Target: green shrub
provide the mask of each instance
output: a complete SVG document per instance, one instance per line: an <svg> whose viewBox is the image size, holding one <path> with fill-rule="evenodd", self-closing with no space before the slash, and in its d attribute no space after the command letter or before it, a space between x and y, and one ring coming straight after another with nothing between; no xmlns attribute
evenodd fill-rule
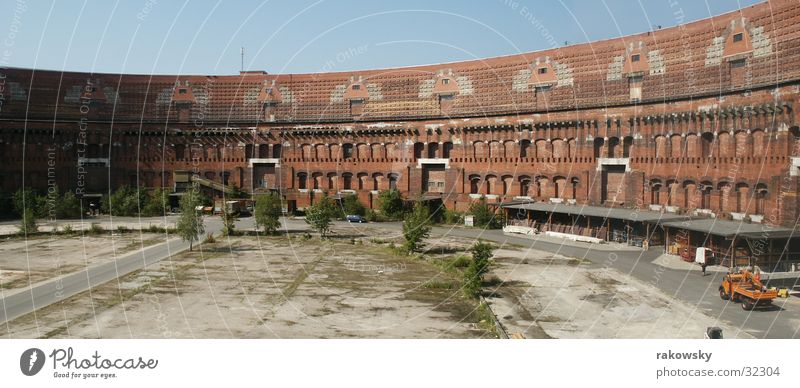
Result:
<svg viewBox="0 0 800 388"><path fill-rule="evenodd" d="M453 268L465 268L469 266L472 261L471 258L465 255L459 255L449 262L449 266Z"/></svg>
<svg viewBox="0 0 800 388"><path fill-rule="evenodd" d="M478 242L471 247L472 256L472 260L464 275L465 292L472 297L476 297L480 295L482 284L484 274L489 270L490 261L494 247L488 243Z"/></svg>
<svg viewBox="0 0 800 388"><path fill-rule="evenodd" d="M448 209L444 209L443 222L447 224L463 224L464 220L463 219L463 213Z"/></svg>
<svg viewBox="0 0 800 388"><path fill-rule="evenodd" d="M271 234L280 228L280 217L282 214L282 207L281 198L273 192L265 195L259 195L256 199L254 210L254 217L257 228L263 228L264 232Z"/></svg>
<svg viewBox="0 0 800 388"><path fill-rule="evenodd" d="M423 288L430 289L455 289L457 286L455 282L451 281L433 280L429 280L422 285Z"/></svg>
<svg viewBox="0 0 800 388"><path fill-rule="evenodd" d="M365 206L361 203L359 199L356 195L351 194L346 196L341 200L342 206L341 208L342 212L341 216L352 215L366 216L367 210Z"/></svg>
<svg viewBox="0 0 800 388"><path fill-rule="evenodd" d="M403 223L402 231L405 241L404 247L410 254L419 250L424 246L423 240L429 236L431 229L429 225L429 210L427 204L422 201L417 201L411 214L408 215Z"/></svg>
<svg viewBox="0 0 800 388"><path fill-rule="evenodd" d="M29 234L34 233L38 231L38 226L36 222L36 217L34 212L32 208L28 208L23 210L22 219L19 228L20 233L25 234Z"/></svg>
<svg viewBox="0 0 800 388"><path fill-rule="evenodd" d="M337 210L331 199L327 196L320 199L320 201L306 209L306 213L305 222L311 226L311 228L318 232L321 238L325 238L330 231L330 227L332 220L337 215Z"/></svg>
<svg viewBox="0 0 800 388"><path fill-rule="evenodd" d="M486 197L482 197L477 201L472 203L469 210L469 214L473 215L474 226L489 229L498 229L502 227L501 218L494 213L489 207L485 198Z"/></svg>
<svg viewBox="0 0 800 388"><path fill-rule="evenodd" d="M403 218L406 209L401 194L398 190L387 190L380 192L378 197L379 207L381 214L388 219L393 220L398 220Z"/></svg>
<svg viewBox="0 0 800 388"><path fill-rule="evenodd" d="M97 234L101 234L105 231L103 227L98 223L91 223L88 233L93 235Z"/></svg>

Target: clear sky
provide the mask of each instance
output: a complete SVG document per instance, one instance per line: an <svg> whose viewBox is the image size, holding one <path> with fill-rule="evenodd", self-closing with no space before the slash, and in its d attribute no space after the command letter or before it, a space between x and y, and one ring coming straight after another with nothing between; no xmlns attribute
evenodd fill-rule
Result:
<svg viewBox="0 0 800 388"><path fill-rule="evenodd" d="M245 68L273 73L343 71L437 63L512 54L625 35L692 21L754 4L754 0L473 0L268 0L264 1L172 0L88 0L84 1L0 0L0 66L95 72L161 74L236 74L241 66L240 47L245 46Z"/></svg>

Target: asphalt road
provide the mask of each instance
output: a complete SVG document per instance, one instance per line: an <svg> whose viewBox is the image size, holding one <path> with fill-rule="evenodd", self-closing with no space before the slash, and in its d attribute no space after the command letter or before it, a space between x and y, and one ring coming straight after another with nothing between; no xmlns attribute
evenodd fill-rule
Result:
<svg viewBox="0 0 800 388"><path fill-rule="evenodd" d="M37 283L26 289L10 294L4 294L0 302L0 323L3 323L65 299L122 276L141 269L188 249L190 245L179 238L170 238L168 241L134 252L121 256L115 260L93 266L81 271ZM205 222L206 233L217 233L221 228L221 222L215 219L207 218Z"/></svg>

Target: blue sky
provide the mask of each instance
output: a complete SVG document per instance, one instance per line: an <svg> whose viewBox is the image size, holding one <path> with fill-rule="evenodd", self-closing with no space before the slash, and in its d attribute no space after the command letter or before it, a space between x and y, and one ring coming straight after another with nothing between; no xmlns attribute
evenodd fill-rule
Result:
<svg viewBox="0 0 800 388"><path fill-rule="evenodd" d="M245 46L245 68L273 73L294 73L328 71L344 71L447 62L512 54L589 41L616 37L695 20L754 4L754 0L538 0L371 0L269 0L265 1L105 0L68 1L0 0L0 66L95 72L161 74L236 74L240 68L240 47Z"/></svg>

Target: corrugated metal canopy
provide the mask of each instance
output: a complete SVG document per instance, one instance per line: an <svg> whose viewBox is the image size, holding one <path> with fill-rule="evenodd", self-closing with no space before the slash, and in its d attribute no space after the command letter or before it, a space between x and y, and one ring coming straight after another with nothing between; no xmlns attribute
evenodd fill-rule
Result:
<svg viewBox="0 0 800 388"><path fill-rule="evenodd" d="M607 218L643 222L663 222L676 220L687 219L688 216L669 213L662 213L653 211L632 209L612 208L596 206L559 204L539 202L532 202L524 203L513 202L500 205L503 208L536 211L584 216Z"/></svg>
<svg viewBox="0 0 800 388"><path fill-rule="evenodd" d="M665 222L661 225L667 227L685 229L725 237L731 237L735 235L747 238L779 238L800 237L793 229L783 227L760 224L747 223L739 221L734 221L720 220L711 218L709 219L700 219Z"/></svg>

